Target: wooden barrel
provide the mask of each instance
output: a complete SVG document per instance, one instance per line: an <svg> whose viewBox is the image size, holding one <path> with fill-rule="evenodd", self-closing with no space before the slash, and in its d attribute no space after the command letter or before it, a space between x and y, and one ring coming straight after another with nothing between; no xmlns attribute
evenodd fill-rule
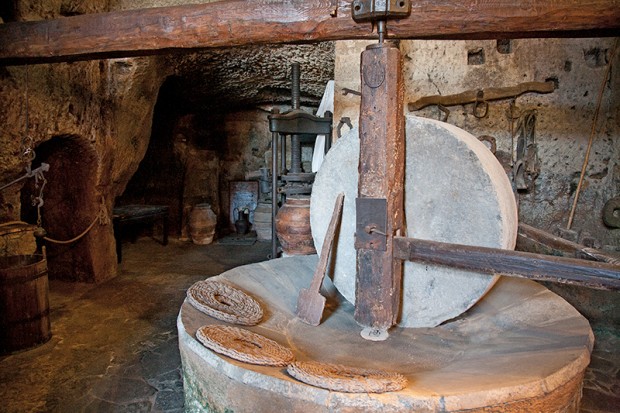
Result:
<svg viewBox="0 0 620 413"><path fill-rule="evenodd" d="M258 203L257 207L254 212L253 229L256 231L258 240L271 240L272 236L272 207L271 202L266 202L262 201Z"/></svg>
<svg viewBox="0 0 620 413"><path fill-rule="evenodd" d="M0 257L0 354L6 354L30 348L47 342L51 337L51 328L49 315L48 282L46 259L41 255L16 255L5 257Z"/></svg>
<svg viewBox="0 0 620 413"><path fill-rule="evenodd" d="M310 196L288 196L285 203L279 211L276 217L276 233L285 254L292 255L305 255L316 254L310 226Z"/></svg>
<svg viewBox="0 0 620 413"><path fill-rule="evenodd" d="M211 205L207 203L202 203L194 206L190 215L189 222L191 239L194 244L203 245L207 245L212 243L215 234L217 219L217 217L211 208Z"/></svg>

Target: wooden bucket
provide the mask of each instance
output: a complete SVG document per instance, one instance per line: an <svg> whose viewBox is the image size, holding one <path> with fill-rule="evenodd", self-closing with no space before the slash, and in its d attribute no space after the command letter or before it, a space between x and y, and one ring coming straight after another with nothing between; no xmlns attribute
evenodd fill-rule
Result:
<svg viewBox="0 0 620 413"><path fill-rule="evenodd" d="M47 342L51 337L51 327L49 315L48 281L46 259L41 255L16 255L5 257L0 257L0 354L6 354L30 348Z"/></svg>

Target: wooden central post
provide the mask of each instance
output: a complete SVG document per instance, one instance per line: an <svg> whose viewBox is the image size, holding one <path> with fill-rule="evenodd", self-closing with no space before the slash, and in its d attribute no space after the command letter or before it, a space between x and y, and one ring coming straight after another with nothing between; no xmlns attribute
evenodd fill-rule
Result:
<svg viewBox="0 0 620 413"><path fill-rule="evenodd" d="M404 226L403 197L405 155L404 134L403 93L400 50L394 44L385 42L368 46L361 56L361 74L360 143L359 182L356 227L357 270L355 320L365 328L361 336L371 340L382 340L387 338L387 330L398 321L401 298L402 261L393 259L393 238Z"/></svg>

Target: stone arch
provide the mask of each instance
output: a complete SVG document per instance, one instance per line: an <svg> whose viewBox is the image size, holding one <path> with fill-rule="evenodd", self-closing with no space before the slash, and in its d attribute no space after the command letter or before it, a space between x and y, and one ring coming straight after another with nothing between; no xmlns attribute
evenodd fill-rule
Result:
<svg viewBox="0 0 620 413"><path fill-rule="evenodd" d="M44 203L41 209L41 223L50 238L61 240L69 240L82 233L98 215L101 197L97 184L98 157L94 149L87 140L77 135L58 135L42 143L35 148L36 156L32 167L37 168L43 161L51 166L45 176L47 181L43 190ZM66 245L46 242L49 277L69 281L97 282L115 275L115 268L109 268L107 253L108 244L99 245L101 226L97 222L92 230L79 240ZM32 198L38 195L40 189L35 187L35 182L32 178L21 191L22 220L37 224L37 207L32 205Z"/></svg>

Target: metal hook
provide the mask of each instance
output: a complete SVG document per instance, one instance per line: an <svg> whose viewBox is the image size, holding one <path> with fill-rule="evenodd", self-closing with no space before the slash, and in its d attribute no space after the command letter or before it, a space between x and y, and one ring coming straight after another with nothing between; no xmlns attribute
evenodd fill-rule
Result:
<svg viewBox="0 0 620 413"><path fill-rule="evenodd" d="M341 138L342 133L341 130L344 125L347 125L351 131L352 128L353 130L353 126L349 117L342 117L339 122L338 126L337 127L337 137L340 138Z"/></svg>
<svg viewBox="0 0 620 413"><path fill-rule="evenodd" d="M483 90L479 90L477 93L476 100L474 104L473 113L474 116L479 119L485 118L488 114L488 110L489 106L488 102L484 100L484 94ZM484 112L480 113L478 108L481 106L484 108Z"/></svg>
<svg viewBox="0 0 620 413"><path fill-rule="evenodd" d="M444 106L440 104L438 104L437 107L443 114L444 115L443 118L438 119L443 122L447 122L448 118L450 114L450 110Z"/></svg>

